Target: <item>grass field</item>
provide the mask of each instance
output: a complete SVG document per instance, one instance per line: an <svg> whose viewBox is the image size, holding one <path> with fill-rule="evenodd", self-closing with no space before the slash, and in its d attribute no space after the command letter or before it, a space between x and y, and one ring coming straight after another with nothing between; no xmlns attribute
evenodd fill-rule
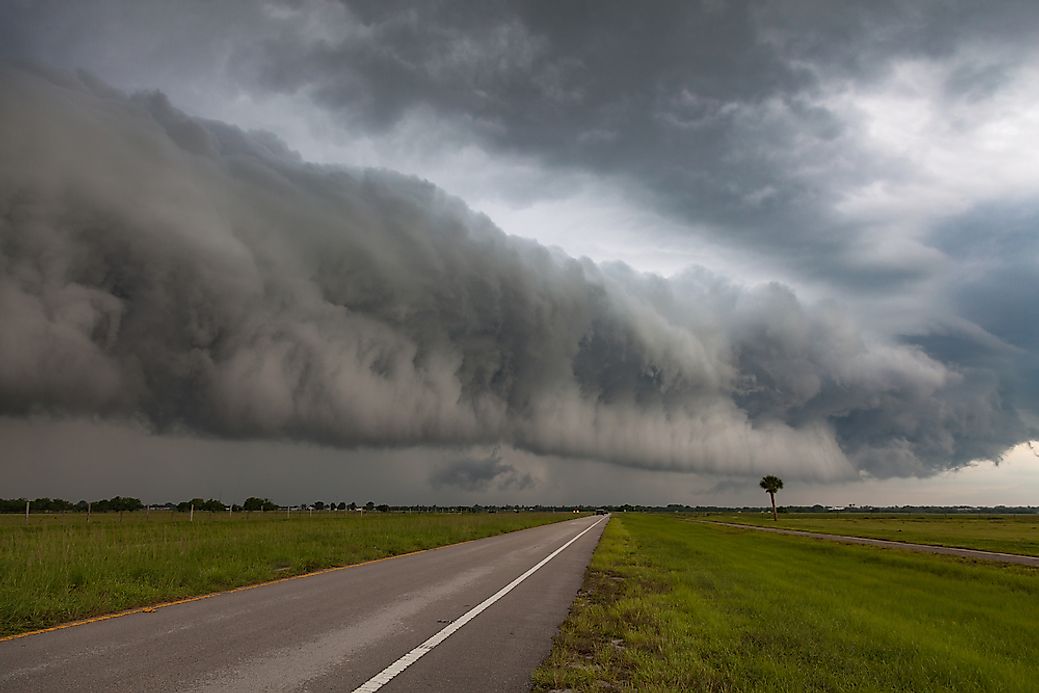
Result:
<svg viewBox="0 0 1039 693"><path fill-rule="evenodd" d="M1014 553L1039 556L1039 515L950 515L842 514L782 514L778 522L772 522L771 516L740 514L707 517L703 519L753 524L765 526L898 541Z"/></svg>
<svg viewBox="0 0 1039 693"><path fill-rule="evenodd" d="M535 690L716 691L1033 691L1039 678L1039 570L769 534L686 521L681 516L614 514L594 557L583 589L548 658L534 674Z"/></svg>
<svg viewBox="0 0 1039 693"><path fill-rule="evenodd" d="M83 515L36 516L26 526L18 516L0 516L0 635L13 634L81 618L308 572L488 536L574 517L569 514L534 513L470 514L388 514L318 513L313 516L296 513L289 519L282 513L236 515L196 513L194 523L181 513L94 515L89 524Z"/></svg>

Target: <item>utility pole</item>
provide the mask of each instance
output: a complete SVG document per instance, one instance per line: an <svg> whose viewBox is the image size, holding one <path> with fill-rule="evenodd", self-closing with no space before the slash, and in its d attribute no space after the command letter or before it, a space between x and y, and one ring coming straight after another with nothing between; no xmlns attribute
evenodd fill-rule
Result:
<svg viewBox="0 0 1039 693"><path fill-rule="evenodd" d="M194 509L194 505L192 502L190 506L189 521L193 522Z"/></svg>
<svg viewBox="0 0 1039 693"><path fill-rule="evenodd" d="M29 522L30 508L30 501L26 500L25 513L25 523L27 526Z"/></svg>

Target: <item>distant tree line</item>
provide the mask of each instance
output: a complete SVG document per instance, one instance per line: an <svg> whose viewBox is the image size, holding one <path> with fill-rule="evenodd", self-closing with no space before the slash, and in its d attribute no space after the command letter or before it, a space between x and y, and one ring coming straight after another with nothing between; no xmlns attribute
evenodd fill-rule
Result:
<svg viewBox="0 0 1039 693"><path fill-rule="evenodd" d="M304 510L320 512L340 511L481 513L486 512L591 512L601 508L611 512L759 513L767 508L763 506L717 506L676 504L656 505L623 504L581 505L447 505L425 504L401 505L377 504L371 500L362 505L352 502L315 501L311 503L287 506L278 504L268 498L248 497L240 504L226 504L219 500L199 497L177 503L170 502L146 505L138 498L116 496L89 502L82 500L74 503L61 498L13 499L0 499L0 513L24 513L27 501L30 506L30 513L53 513L88 512L100 513L115 512L132 512L149 509L189 512L193 504L195 512L257 512L295 510ZM778 506L777 513L910 513L933 514L1039 514L1039 506L911 506L842 506L838 508L816 504L809 506Z"/></svg>
<svg viewBox="0 0 1039 693"><path fill-rule="evenodd" d="M280 505L268 498L248 497L240 504L227 504L217 499L197 497L177 503L169 502L161 504L146 505L138 498L116 496L112 498L92 501L81 500L75 503L61 498L39 498L32 500L24 498L0 499L0 513L24 513L28 502L30 513L109 512L133 512L148 508L184 512L196 511L201 512L264 512L290 509L316 511L355 511L359 510L389 512L392 506L368 501L363 507L354 502L316 501L312 503L288 506ZM437 506L422 506L433 509Z"/></svg>
<svg viewBox="0 0 1039 693"><path fill-rule="evenodd" d="M30 513L51 512L85 512L89 511L98 513L133 511L141 510L145 507L140 499L129 497L116 496L109 499L103 499L90 502L83 500L73 503L67 500L56 498L39 498L30 501L24 498L12 499L0 499L0 513L23 513L28 502Z"/></svg>

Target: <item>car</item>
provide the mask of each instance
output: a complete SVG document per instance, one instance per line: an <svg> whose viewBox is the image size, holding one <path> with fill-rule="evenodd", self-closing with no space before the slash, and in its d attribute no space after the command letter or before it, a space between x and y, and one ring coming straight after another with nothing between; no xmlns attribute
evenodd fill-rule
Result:
<svg viewBox="0 0 1039 693"><path fill-rule="evenodd" d="M595 510L595 514L598 515L608 515L607 510L603 509L604 508L600 508Z"/></svg>

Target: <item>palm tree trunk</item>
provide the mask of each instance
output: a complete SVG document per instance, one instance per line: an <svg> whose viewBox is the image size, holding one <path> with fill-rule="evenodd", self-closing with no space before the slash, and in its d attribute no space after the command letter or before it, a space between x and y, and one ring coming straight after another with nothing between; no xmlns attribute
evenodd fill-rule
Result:
<svg viewBox="0 0 1039 693"><path fill-rule="evenodd" d="M771 501L772 507L772 512L774 521L778 521L778 519L775 501L775 496L773 492L770 492Z"/></svg>

